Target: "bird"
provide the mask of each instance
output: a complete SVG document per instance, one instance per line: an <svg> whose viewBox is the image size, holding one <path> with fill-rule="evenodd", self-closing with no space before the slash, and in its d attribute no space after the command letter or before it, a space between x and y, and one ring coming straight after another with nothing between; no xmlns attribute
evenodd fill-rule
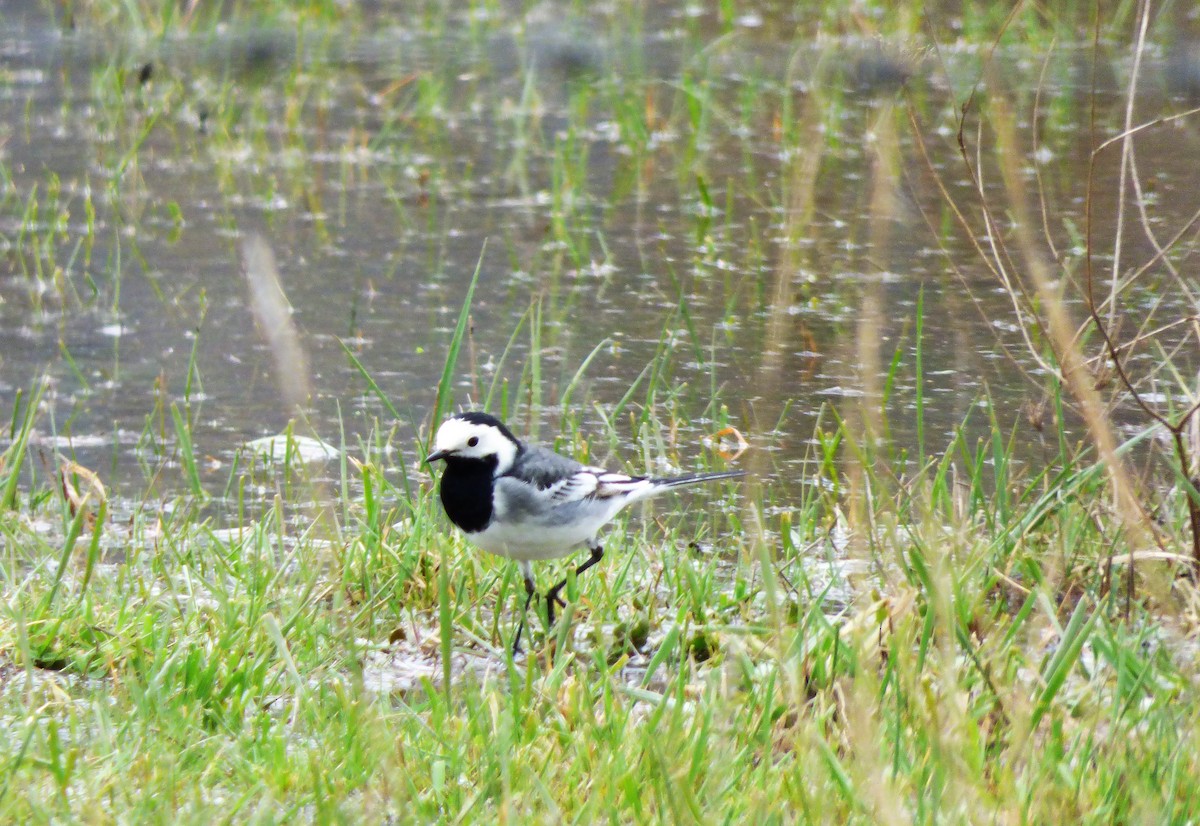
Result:
<svg viewBox="0 0 1200 826"><path fill-rule="evenodd" d="M584 464L544 447L522 442L497 418L482 411L467 411L449 417L440 425L425 463L445 462L438 490L447 516L477 548L518 562L527 596L513 646L514 655L518 653L526 615L537 590L531 562L567 556L582 544L591 554L575 570L576 578L601 561L604 551L596 534L627 505L681 487L745 475L738 470L661 478L631 475ZM546 593L548 624L554 625L555 604L566 606L559 594L569 581L565 577Z"/></svg>

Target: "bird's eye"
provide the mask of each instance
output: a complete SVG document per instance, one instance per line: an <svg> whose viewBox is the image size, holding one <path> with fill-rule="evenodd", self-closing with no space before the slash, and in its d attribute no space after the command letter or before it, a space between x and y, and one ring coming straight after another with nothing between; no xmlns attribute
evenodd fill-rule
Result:
<svg viewBox="0 0 1200 826"><path fill-rule="evenodd" d="M471 436L467 441L467 445L470 447L474 447L478 445L479 441L479 437Z"/></svg>

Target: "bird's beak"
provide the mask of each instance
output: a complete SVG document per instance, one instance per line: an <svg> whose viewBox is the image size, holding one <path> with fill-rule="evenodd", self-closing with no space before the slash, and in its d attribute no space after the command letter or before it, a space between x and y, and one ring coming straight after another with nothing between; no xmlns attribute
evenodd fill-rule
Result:
<svg viewBox="0 0 1200 826"><path fill-rule="evenodd" d="M445 450L437 450L424 459L426 464L431 464L437 461L444 459L451 454L451 451Z"/></svg>

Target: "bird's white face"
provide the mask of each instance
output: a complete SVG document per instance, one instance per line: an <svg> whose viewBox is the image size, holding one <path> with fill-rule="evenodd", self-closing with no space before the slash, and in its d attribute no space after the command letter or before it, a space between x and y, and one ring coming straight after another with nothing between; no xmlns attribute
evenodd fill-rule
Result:
<svg viewBox="0 0 1200 826"><path fill-rule="evenodd" d="M435 438L432 460L450 458L473 459L487 461L494 457L496 461L496 475L502 474L512 467L519 446L495 425L473 422L463 418L454 417L447 420L440 426Z"/></svg>

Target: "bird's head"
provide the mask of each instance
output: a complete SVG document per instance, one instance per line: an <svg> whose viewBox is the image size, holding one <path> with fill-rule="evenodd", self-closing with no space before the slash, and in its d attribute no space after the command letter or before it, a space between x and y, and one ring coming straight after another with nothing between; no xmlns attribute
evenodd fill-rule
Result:
<svg viewBox="0 0 1200 826"><path fill-rule="evenodd" d="M434 451L425 459L428 464L439 460L456 461L476 461L495 465L496 475L506 472L513 464L520 447L520 442L503 423L489 414L474 411L458 414L444 421L438 430L434 442Z"/></svg>

